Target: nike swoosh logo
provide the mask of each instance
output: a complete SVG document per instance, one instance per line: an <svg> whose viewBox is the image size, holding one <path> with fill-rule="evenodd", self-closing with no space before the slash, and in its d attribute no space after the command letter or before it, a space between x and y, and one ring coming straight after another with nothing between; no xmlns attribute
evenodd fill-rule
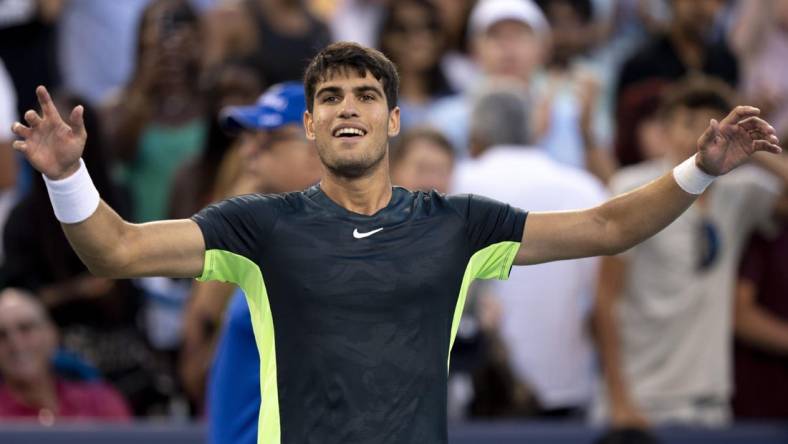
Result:
<svg viewBox="0 0 788 444"><path fill-rule="evenodd" d="M360 239L365 238L383 230L383 228L380 228L364 233L359 232L358 229L354 229L353 233L353 237L357 239Z"/></svg>

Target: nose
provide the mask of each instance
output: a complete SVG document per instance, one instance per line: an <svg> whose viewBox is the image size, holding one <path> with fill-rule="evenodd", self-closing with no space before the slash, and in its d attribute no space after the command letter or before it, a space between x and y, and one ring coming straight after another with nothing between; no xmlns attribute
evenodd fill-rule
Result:
<svg viewBox="0 0 788 444"><path fill-rule="evenodd" d="M345 119L354 118L359 116L358 110L356 106L354 98L347 98L342 102L342 107L338 116Z"/></svg>

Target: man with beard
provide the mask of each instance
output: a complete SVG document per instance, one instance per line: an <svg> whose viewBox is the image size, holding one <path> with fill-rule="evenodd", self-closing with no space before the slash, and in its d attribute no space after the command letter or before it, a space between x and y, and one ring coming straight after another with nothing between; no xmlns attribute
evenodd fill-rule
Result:
<svg viewBox="0 0 788 444"><path fill-rule="evenodd" d="M324 48L311 62L305 74L307 109L303 116L307 138L314 140L325 172L321 183L302 192L236 197L207 208L191 218L133 225L124 221L99 198L80 159L86 135L81 123L81 107L73 108L67 123L60 117L45 88L37 88L43 115L30 110L25 116L28 126L16 122L12 130L23 139L13 143L45 177L56 214L76 251L94 273L112 277L161 275L236 282L245 290L261 360L261 407L258 425L258 443L349 442L380 443L447 443L446 385L448 361L469 283L474 279L506 279L513 264L523 265L624 251L663 228L683 212L714 179L745 162L756 151L781 152L773 128L751 107L736 107L722 122L712 121L698 142L699 153L648 185L590 209L580 211L531 213L479 196L415 192L391 186L388 161L388 140L399 133L398 78L395 66L378 51L342 41Z"/></svg>

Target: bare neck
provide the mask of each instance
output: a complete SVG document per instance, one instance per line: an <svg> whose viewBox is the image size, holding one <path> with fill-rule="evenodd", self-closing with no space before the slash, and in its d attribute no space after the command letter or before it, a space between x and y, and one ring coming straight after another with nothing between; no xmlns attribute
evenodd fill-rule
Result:
<svg viewBox="0 0 788 444"><path fill-rule="evenodd" d="M6 381L7 387L11 394L23 404L32 408L48 408L54 411L57 409L58 402L56 390L56 383L54 378L49 372L45 376L35 381Z"/></svg>
<svg viewBox="0 0 788 444"><path fill-rule="evenodd" d="M704 62L704 43L695 36L689 34L680 29L678 25L671 26L671 39L679 57L684 64L691 70L701 70Z"/></svg>
<svg viewBox="0 0 788 444"><path fill-rule="evenodd" d="M387 206L391 199L392 189L388 165L388 158L386 157L369 174L356 178L341 177L327 171L320 183L321 190L334 202L352 212L364 215L372 215Z"/></svg>
<svg viewBox="0 0 788 444"><path fill-rule="evenodd" d="M429 100L429 94L426 80L420 72L403 70L400 73L400 92L401 96L406 98L414 103L423 103Z"/></svg>

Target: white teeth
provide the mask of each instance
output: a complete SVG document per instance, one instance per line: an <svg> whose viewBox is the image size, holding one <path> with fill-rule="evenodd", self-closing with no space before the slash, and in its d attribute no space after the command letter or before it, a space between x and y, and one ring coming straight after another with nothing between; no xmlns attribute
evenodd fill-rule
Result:
<svg viewBox="0 0 788 444"><path fill-rule="evenodd" d="M341 128L336 130L335 129L334 135L335 137L346 136L364 136L366 133L362 130L354 128Z"/></svg>

